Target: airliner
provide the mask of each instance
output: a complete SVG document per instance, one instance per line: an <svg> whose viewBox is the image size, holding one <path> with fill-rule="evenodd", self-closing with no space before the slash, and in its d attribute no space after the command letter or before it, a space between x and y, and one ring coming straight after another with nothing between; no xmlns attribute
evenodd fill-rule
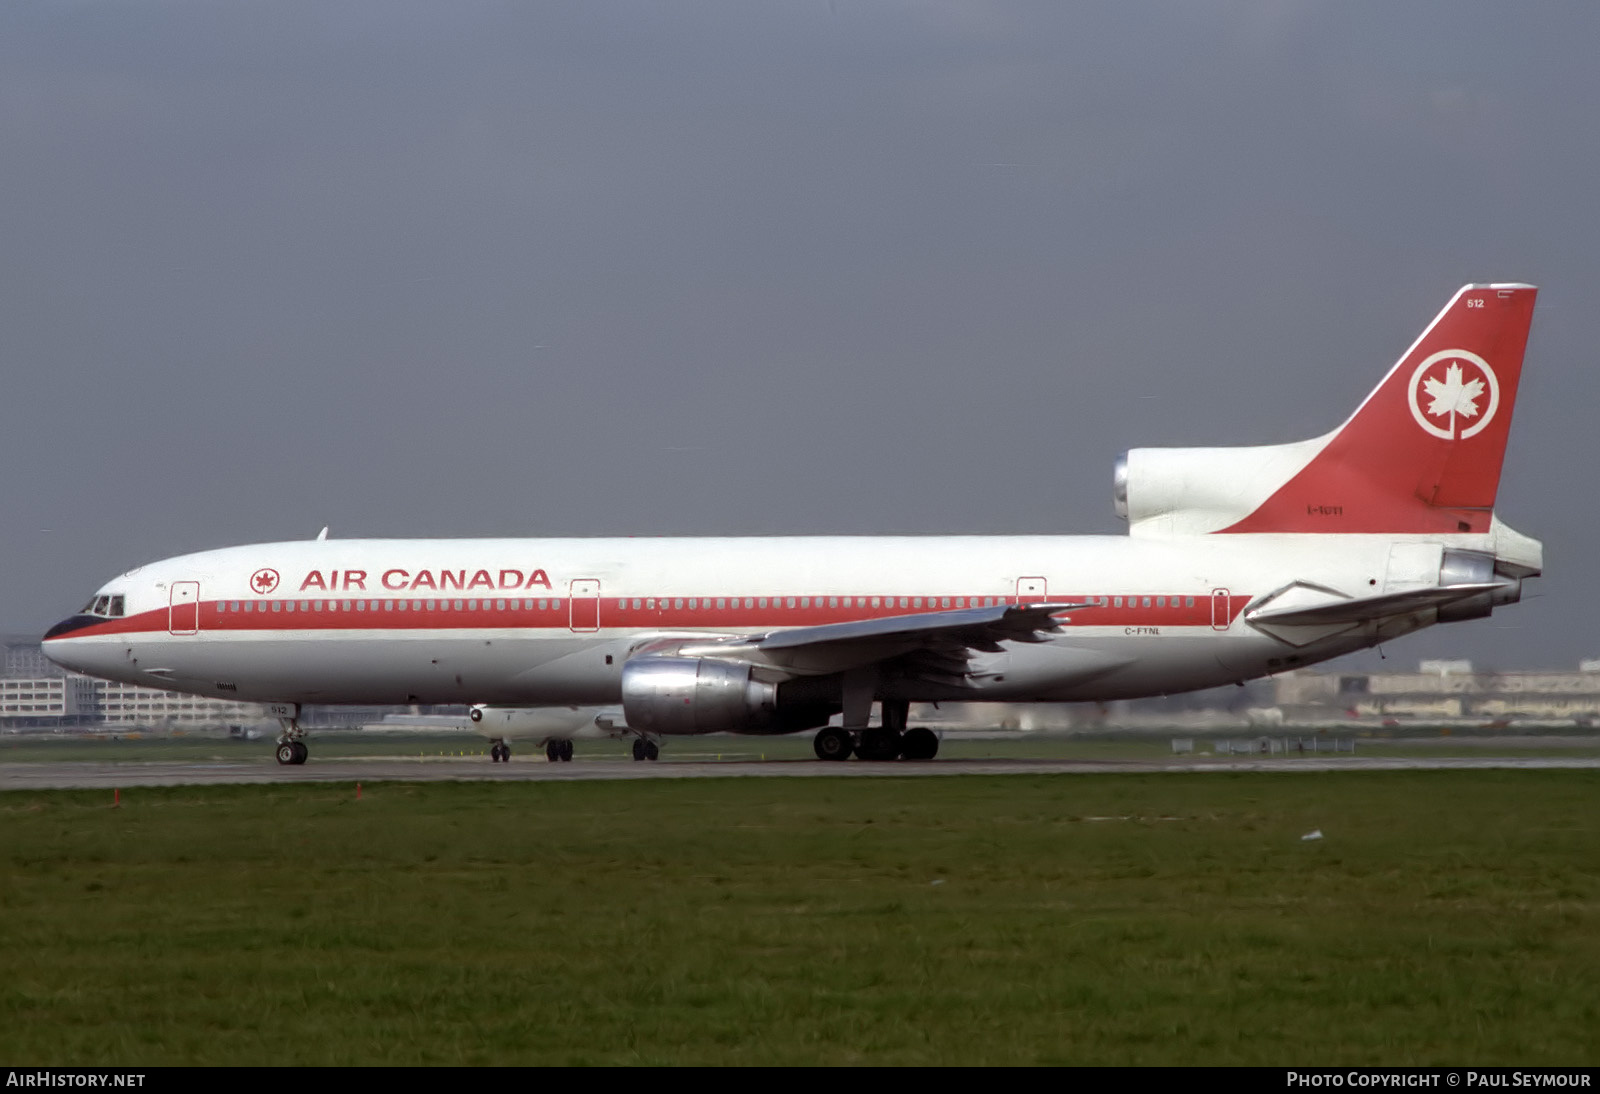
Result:
<svg viewBox="0 0 1600 1094"><path fill-rule="evenodd" d="M1463 286L1342 426L1311 440L1266 446L1132 449L1115 463L1114 502L1128 533L1116 536L1024 536L301 540L203 551L134 568L102 586L83 608L48 631L43 648L62 667L108 679L268 705L280 723L279 763L306 762L301 704L475 704L484 709L620 705L627 731L650 746L676 734L810 732L821 760L929 760L938 752L933 732L906 724L911 702L1080 702L1142 697L1243 682L1357 651L1435 624L1481 618L1520 599L1523 581L1542 573L1542 544L1507 527L1494 510L1537 289L1501 282Z"/></svg>

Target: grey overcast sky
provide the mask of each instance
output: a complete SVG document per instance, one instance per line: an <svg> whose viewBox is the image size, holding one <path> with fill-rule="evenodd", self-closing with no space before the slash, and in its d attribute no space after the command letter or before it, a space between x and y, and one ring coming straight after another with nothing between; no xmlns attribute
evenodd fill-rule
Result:
<svg viewBox="0 0 1600 1094"><path fill-rule="evenodd" d="M1499 505L1505 520L1546 542L1547 571L1522 606L1395 643L1390 663L1468 655L1486 667L1565 665L1600 652L1594 628L1600 262L1600 5L1585 3L865 3L95 2L0 7L0 629L38 633L130 565L213 545L314 536L463 535L1113 532L1110 468L1118 451L1139 445L1265 443L1310 437L1340 422L1461 283L1525 279L1543 287Z"/></svg>

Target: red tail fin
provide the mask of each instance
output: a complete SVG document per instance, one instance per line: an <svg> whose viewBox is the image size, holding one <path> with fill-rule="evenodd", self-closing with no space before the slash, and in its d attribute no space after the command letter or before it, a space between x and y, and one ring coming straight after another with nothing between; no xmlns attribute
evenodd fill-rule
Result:
<svg viewBox="0 0 1600 1094"><path fill-rule="evenodd" d="M1464 286L1380 384L1312 459L1251 513L1224 532L1458 533L1487 531L1493 509L1537 291L1527 284L1493 284Z"/></svg>

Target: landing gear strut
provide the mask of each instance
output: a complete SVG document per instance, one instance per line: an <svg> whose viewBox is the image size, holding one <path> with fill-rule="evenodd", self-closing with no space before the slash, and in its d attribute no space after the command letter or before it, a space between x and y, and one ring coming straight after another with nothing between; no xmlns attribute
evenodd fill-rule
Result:
<svg viewBox="0 0 1600 1094"><path fill-rule="evenodd" d="M304 731L298 724L300 709L298 702L289 704L271 704L268 711L277 718L280 724L281 730L276 750L276 760L281 765L303 765L308 758L309 750L303 741Z"/></svg>

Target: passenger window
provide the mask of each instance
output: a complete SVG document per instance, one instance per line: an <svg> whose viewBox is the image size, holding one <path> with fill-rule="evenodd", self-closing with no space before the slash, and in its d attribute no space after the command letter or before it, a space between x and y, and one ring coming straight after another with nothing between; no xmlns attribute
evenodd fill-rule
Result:
<svg viewBox="0 0 1600 1094"><path fill-rule="evenodd" d="M271 611L275 613L282 611L282 602L274 601L271 604Z"/></svg>
<svg viewBox="0 0 1600 1094"><path fill-rule="evenodd" d="M768 607L768 598L759 598L758 603L759 608L764 609Z"/></svg>
<svg viewBox="0 0 1600 1094"><path fill-rule="evenodd" d="M690 598L688 601L688 606L689 610L698 610L698 598Z"/></svg>
<svg viewBox="0 0 1600 1094"><path fill-rule="evenodd" d="M726 598L716 598L716 610L724 610L726 607Z"/></svg>
<svg viewBox="0 0 1600 1094"><path fill-rule="evenodd" d="M947 608L951 607L951 599L948 597L941 598L940 607Z"/></svg>
<svg viewBox="0 0 1600 1094"><path fill-rule="evenodd" d="M1142 598L1142 606L1147 608L1151 606L1151 598L1147 596Z"/></svg>
<svg viewBox="0 0 1600 1094"><path fill-rule="evenodd" d="M1185 607L1194 607L1194 596L1189 596L1185 598Z"/></svg>
<svg viewBox="0 0 1600 1094"><path fill-rule="evenodd" d="M920 609L922 606L922 598L917 597L912 599L912 607Z"/></svg>
<svg viewBox="0 0 1600 1094"><path fill-rule="evenodd" d="M472 611L476 611L478 608L478 602L475 598L467 602L467 610Z"/></svg>
<svg viewBox="0 0 1600 1094"><path fill-rule="evenodd" d="M454 603L454 610L459 611L463 610L463 602L460 600L456 600Z"/></svg>
<svg viewBox="0 0 1600 1094"><path fill-rule="evenodd" d="M792 597L788 597L786 604L787 608L792 609L796 608L796 598Z"/></svg>
<svg viewBox="0 0 1600 1094"><path fill-rule="evenodd" d="M806 597L802 597L800 600L800 608L810 608L810 598Z"/></svg>
<svg viewBox="0 0 1600 1094"><path fill-rule="evenodd" d="M1161 608L1166 606L1164 596L1158 596L1156 599L1156 607Z"/></svg>
<svg viewBox="0 0 1600 1094"><path fill-rule="evenodd" d="M551 606L552 610L560 611L562 604L562 600L558 598L551 600Z"/></svg>
<svg viewBox="0 0 1600 1094"><path fill-rule="evenodd" d="M1123 606L1123 597L1114 597L1114 607L1119 608Z"/></svg>

